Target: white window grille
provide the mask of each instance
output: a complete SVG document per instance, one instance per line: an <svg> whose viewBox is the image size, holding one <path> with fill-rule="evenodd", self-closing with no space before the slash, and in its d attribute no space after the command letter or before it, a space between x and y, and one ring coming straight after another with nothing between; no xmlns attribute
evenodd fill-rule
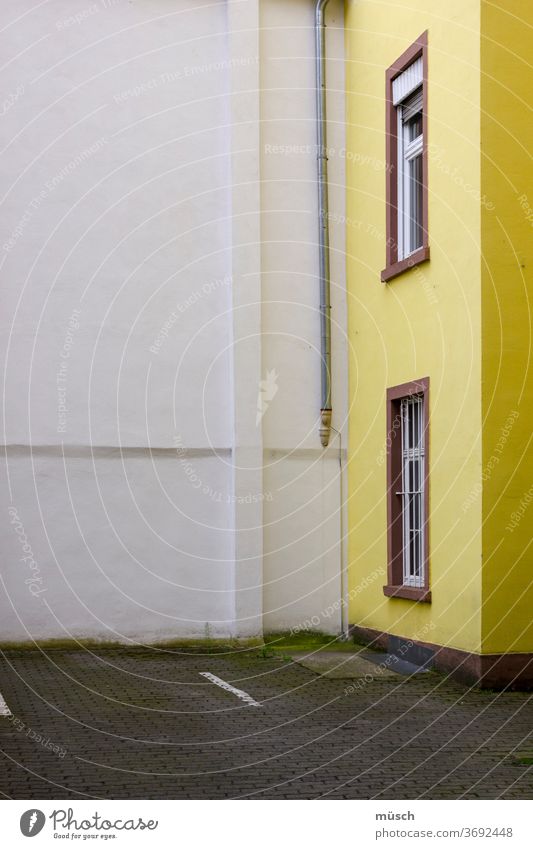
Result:
<svg viewBox="0 0 533 849"><path fill-rule="evenodd" d="M398 260L404 259L423 246L423 122L422 118L423 104L423 90L420 86L397 106L398 128L397 132L398 142Z"/></svg>
<svg viewBox="0 0 533 849"><path fill-rule="evenodd" d="M401 400L402 452L402 494L403 556L403 585L422 588L425 584L424 565L424 527L425 523L424 490L425 485L424 476L425 439L424 426L424 398L420 394Z"/></svg>

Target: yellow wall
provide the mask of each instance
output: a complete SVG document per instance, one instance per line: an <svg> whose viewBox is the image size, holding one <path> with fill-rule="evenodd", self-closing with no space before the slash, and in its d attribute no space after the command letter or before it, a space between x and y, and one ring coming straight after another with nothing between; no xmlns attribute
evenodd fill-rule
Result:
<svg viewBox="0 0 533 849"><path fill-rule="evenodd" d="M347 108L348 112L347 203L347 253L350 361L349 564L350 622L410 638L477 651L481 644L481 410L480 126L480 10L478 4L452 0L445 4L398 0L382 4L366 0L347 0ZM429 219L431 260L385 285L379 281L385 262L385 69L427 28L429 32ZM430 563L432 605L384 598L382 588L386 580L386 536L385 389L390 386L429 375L431 380L431 520Z"/></svg>
<svg viewBox="0 0 533 849"><path fill-rule="evenodd" d="M533 378L529 367L533 297L533 74L531 60L533 5L522 0L499 0L498 5L482 2L481 79L482 180L488 200L495 208L482 207L482 234L483 430L483 467L485 480L483 498L483 652L533 651L532 596L533 550L530 544L533 515L533 463L530 440L533 399Z"/></svg>

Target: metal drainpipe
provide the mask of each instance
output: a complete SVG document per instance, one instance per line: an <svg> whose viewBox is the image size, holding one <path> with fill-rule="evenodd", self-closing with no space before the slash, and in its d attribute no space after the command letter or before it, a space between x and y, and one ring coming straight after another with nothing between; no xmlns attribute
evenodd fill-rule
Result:
<svg viewBox="0 0 533 849"><path fill-rule="evenodd" d="M344 640L349 638L346 576L344 566L344 532L343 509L344 499L342 445L341 433L332 428L331 357L331 292L330 269L329 220L327 149L326 86L326 49L325 10L330 0L317 0L315 26L316 48L316 83L317 161L319 220L320 313L321 327L321 419L320 436L322 447L328 447L331 430L335 431L339 437L340 525L341 549L340 590L342 602L341 613L341 635Z"/></svg>
<svg viewBox="0 0 533 849"><path fill-rule="evenodd" d="M316 90L317 156L318 199L319 209L319 253L320 299L321 349L321 418L320 437L322 446L327 447L330 437L332 414L331 385L331 297L330 274L329 219L326 119L326 51L325 10L329 0L317 0L315 24L316 48Z"/></svg>

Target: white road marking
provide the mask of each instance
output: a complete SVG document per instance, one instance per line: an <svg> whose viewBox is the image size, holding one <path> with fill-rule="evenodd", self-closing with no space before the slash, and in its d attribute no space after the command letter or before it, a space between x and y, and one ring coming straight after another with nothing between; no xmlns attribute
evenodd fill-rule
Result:
<svg viewBox="0 0 533 849"><path fill-rule="evenodd" d="M10 716L13 714L12 713L6 703L1 693L0 694L0 716Z"/></svg>
<svg viewBox="0 0 533 849"><path fill-rule="evenodd" d="M209 672L198 673L213 683L230 692L251 706L261 707L262 705L251 697L250 695L226 682L224 680Z"/></svg>

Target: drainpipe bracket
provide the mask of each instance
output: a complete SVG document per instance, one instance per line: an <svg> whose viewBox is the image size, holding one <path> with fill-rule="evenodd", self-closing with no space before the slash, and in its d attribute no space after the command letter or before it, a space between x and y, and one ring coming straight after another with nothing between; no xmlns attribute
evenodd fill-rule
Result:
<svg viewBox="0 0 533 849"><path fill-rule="evenodd" d="M328 446L330 437L332 416L332 412L331 408L321 409L321 417L320 438L322 446L325 448Z"/></svg>

